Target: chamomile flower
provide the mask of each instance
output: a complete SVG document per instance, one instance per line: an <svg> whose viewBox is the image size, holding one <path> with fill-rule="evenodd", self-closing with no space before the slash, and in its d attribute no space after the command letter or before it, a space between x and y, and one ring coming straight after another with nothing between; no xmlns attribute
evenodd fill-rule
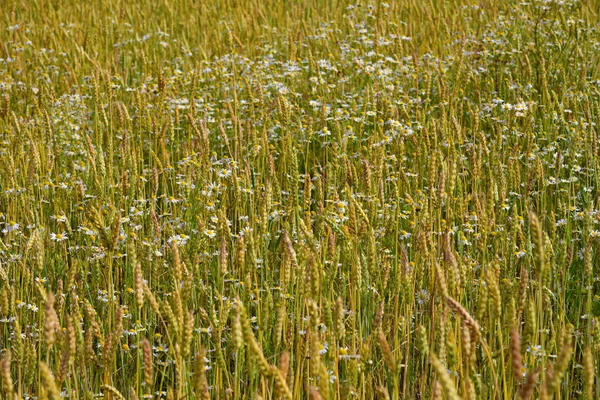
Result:
<svg viewBox="0 0 600 400"><path fill-rule="evenodd" d="M61 232L63 233L51 233L51 240L58 242L60 242L64 241L68 239L67 233L65 232Z"/></svg>

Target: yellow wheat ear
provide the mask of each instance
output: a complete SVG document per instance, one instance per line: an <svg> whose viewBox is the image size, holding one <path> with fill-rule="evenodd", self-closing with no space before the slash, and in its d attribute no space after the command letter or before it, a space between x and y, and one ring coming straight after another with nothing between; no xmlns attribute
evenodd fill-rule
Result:
<svg viewBox="0 0 600 400"><path fill-rule="evenodd" d="M195 356L194 379L194 386L196 394L200 399L205 400L210 400L210 394L206 377L206 369L205 360L206 352L204 348L201 348L199 353Z"/></svg>
<svg viewBox="0 0 600 400"><path fill-rule="evenodd" d="M14 392L14 385L11 374L11 351L7 349L5 353L2 357L0 364L0 372L2 375L2 387L5 394L7 398L11 398L15 395Z"/></svg>
<svg viewBox="0 0 600 400"><path fill-rule="evenodd" d="M39 364L40 372L41 376L44 387L46 389L48 396L49 400L57 400L61 399L59 389L56 384L54 377L50 369L46 363L42 362Z"/></svg>
<svg viewBox="0 0 600 400"><path fill-rule="evenodd" d="M460 398L457 391L454 383L450 377L446 369L434 353L430 353L431 364L437 375L437 378L441 384L444 392L449 399L454 400L459 400Z"/></svg>
<svg viewBox="0 0 600 400"><path fill-rule="evenodd" d="M125 400L125 398L114 386L108 385L103 385L102 388L106 391L110 393L118 400Z"/></svg>

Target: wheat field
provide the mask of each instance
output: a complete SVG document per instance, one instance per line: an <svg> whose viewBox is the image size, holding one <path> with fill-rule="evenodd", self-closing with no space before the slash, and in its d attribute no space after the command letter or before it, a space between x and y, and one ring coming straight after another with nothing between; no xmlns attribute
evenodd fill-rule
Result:
<svg viewBox="0 0 600 400"><path fill-rule="evenodd" d="M600 4L593 0L399 0L356 2L341 0L210 0L0 1L0 399L284 399L288 400L395 399L600 399L600 159L598 145L600 106Z"/></svg>

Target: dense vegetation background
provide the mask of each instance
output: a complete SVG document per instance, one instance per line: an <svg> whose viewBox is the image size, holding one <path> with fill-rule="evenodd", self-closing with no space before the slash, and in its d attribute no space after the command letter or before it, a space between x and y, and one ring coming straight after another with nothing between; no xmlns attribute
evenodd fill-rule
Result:
<svg viewBox="0 0 600 400"><path fill-rule="evenodd" d="M284 399L410 398L459 399L599 398L600 315L598 121L600 110L598 4L592 0L347 2L341 1L13 1L3 0L0 16L0 363L2 398L57 398Z"/></svg>

